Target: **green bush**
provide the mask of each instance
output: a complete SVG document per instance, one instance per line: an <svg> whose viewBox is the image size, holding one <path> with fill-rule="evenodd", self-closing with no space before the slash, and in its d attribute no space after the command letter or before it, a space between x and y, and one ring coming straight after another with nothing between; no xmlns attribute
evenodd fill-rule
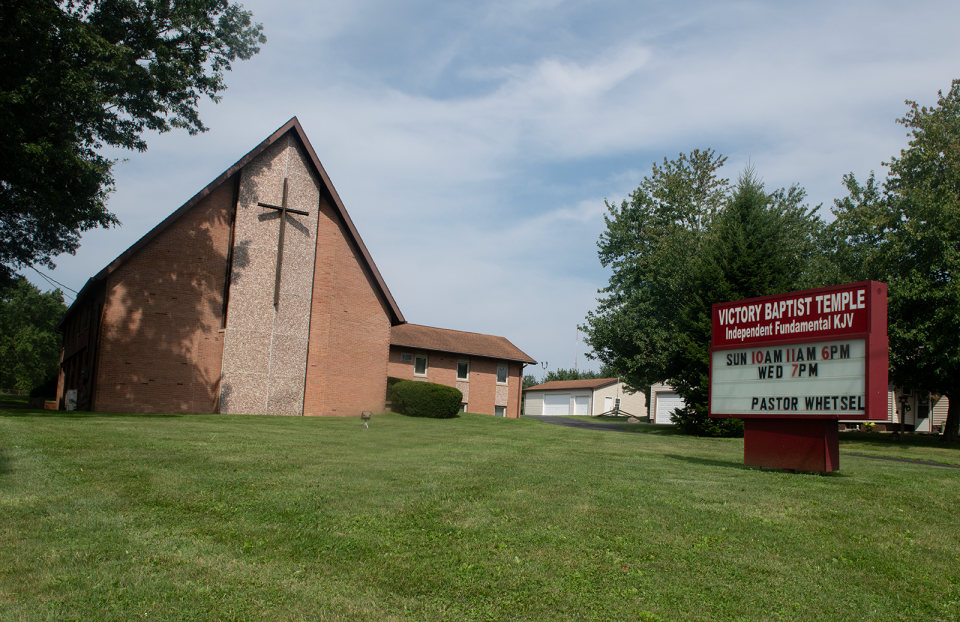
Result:
<svg viewBox="0 0 960 622"><path fill-rule="evenodd" d="M386 399L388 402L391 401L391 391L393 386L397 383L403 381L403 379L394 377L387 376L387 380L386 395Z"/></svg>
<svg viewBox="0 0 960 622"><path fill-rule="evenodd" d="M671 415L671 419L680 431L686 434L707 437L743 437L744 433L743 419L730 418L711 418L703 415L689 408L678 409Z"/></svg>
<svg viewBox="0 0 960 622"><path fill-rule="evenodd" d="M58 378L59 372L53 374L44 382L36 386L30 391L29 396L33 398L41 397L46 398L55 398L57 395Z"/></svg>
<svg viewBox="0 0 960 622"><path fill-rule="evenodd" d="M457 416L462 402L462 392L456 388L434 383L402 380L392 385L389 390L389 395L393 411L407 416L435 418L452 418Z"/></svg>

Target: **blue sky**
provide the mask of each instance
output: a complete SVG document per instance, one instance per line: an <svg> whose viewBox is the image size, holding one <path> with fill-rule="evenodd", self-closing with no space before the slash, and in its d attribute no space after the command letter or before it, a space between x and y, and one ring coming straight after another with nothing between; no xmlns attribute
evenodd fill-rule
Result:
<svg viewBox="0 0 960 622"><path fill-rule="evenodd" d="M596 368L575 333L610 275L597 261L596 242L603 229L604 199L617 203L635 189L653 162L698 148L711 148L729 158L723 174L733 180L749 161L771 190L797 183L808 191L811 204L828 206L843 194L842 176L850 171L863 178L906 145L905 129L894 122L905 113L905 98L929 105L960 73L960 49L955 45L960 3L952 2L750 2L524 1L496 2L255 0L243 3L264 26L268 42L253 60L236 63L221 104L202 103L200 115L211 131L193 138L180 131L149 137L147 153L114 151L117 187L108 204L124 224L119 229L88 231L76 256L59 256L53 277L74 290L287 120L297 115L408 322L501 335L550 368ZM46 290L47 284L29 269L24 274Z"/></svg>

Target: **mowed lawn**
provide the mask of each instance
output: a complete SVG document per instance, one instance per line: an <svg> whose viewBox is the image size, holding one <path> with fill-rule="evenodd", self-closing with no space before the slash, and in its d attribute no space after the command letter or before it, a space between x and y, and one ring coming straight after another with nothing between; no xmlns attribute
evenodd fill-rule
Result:
<svg viewBox="0 0 960 622"><path fill-rule="evenodd" d="M960 449L920 444L890 449L890 440L878 435L843 436L840 474L794 474L743 467L741 440L579 430L536 422L469 415L451 420L422 420L376 414L367 430L358 419L73 414L22 410L0 410L0 620L300 620L906 620L959 620L960 612L960 469L851 457L850 452L960 463Z"/></svg>

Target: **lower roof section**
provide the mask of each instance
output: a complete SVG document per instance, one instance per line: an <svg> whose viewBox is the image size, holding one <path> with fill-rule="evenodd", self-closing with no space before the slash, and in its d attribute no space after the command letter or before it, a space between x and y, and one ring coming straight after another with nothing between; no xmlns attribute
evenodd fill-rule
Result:
<svg viewBox="0 0 960 622"><path fill-rule="evenodd" d="M395 346L493 358L520 362L528 364L536 364L536 361L522 351L504 337L404 323L391 327L391 345Z"/></svg>

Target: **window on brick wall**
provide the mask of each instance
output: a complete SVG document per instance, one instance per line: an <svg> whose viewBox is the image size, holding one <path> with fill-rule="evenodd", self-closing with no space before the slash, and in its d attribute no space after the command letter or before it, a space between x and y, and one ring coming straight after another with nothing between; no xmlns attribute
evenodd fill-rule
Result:
<svg viewBox="0 0 960 622"><path fill-rule="evenodd" d="M462 403L460 407L460 412L467 412L467 403Z"/></svg>
<svg viewBox="0 0 960 622"><path fill-rule="evenodd" d="M469 378L469 360L458 360L457 373L457 380L467 381Z"/></svg>
<svg viewBox="0 0 960 622"><path fill-rule="evenodd" d="M497 369L497 383L502 384L506 384L508 376L508 365L499 365Z"/></svg>
<svg viewBox="0 0 960 622"><path fill-rule="evenodd" d="M428 359L426 355L416 355L414 358L414 375L425 376L427 375Z"/></svg>
<svg viewBox="0 0 960 622"><path fill-rule="evenodd" d="M495 416L500 417L505 417L505 412L506 408L502 406L495 406Z"/></svg>
<svg viewBox="0 0 960 622"><path fill-rule="evenodd" d="M401 353L400 359L402 363L408 363L413 362L413 355L410 353Z"/></svg>

